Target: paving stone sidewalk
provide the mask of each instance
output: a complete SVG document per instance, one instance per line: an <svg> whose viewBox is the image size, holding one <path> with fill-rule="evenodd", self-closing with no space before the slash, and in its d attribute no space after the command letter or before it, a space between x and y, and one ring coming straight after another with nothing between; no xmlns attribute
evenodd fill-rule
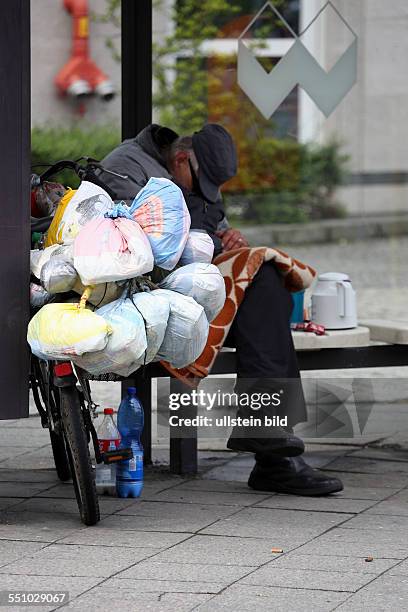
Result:
<svg viewBox="0 0 408 612"><path fill-rule="evenodd" d="M70 591L70 602L61 608L82 611L146 611L289 610L323 611L336 610L405 610L408 597L408 453L391 449L350 446L314 445L308 449L307 458L313 464L341 477L346 485L343 493L327 498L305 498L254 492L245 485L253 460L249 455L220 452L201 452L199 477L183 478L169 474L166 465L158 464L147 470L145 490L140 500L101 498L102 521L95 527L87 528L80 523L71 483L59 484L53 469L47 431L41 429L38 416L26 420L2 422L0 433L0 590L43 590ZM161 450L156 454L163 464L168 452ZM54 610L57 606L52 605L34 610ZM3 610L24 610L28 608L8 607ZM282 553L272 553L273 548L283 549Z"/></svg>

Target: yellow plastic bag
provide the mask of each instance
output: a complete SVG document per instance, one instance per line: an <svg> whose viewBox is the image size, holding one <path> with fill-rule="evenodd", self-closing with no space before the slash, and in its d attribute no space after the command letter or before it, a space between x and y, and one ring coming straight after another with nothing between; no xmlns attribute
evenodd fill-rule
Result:
<svg viewBox="0 0 408 612"><path fill-rule="evenodd" d="M69 187L65 194L62 198L57 208L52 222L49 228L46 236L45 245L47 247L56 244L62 244L62 231L63 227L61 223L66 209L73 196L74 196L77 190L73 190Z"/></svg>
<svg viewBox="0 0 408 612"><path fill-rule="evenodd" d="M68 359L72 356L77 356L89 352L100 351L105 348L112 329L102 317L85 308L86 300L90 291L86 290L79 304L63 303L65 304L53 303L45 305L31 320L28 327L27 339L33 353L40 358L49 360Z"/></svg>
<svg viewBox="0 0 408 612"><path fill-rule="evenodd" d="M94 218L102 217L108 212L113 209L114 204L108 193L104 189L84 179L76 191L70 190L61 201L61 206L57 211L52 224L48 233L46 245L58 242L58 244L72 244L79 232L81 228Z"/></svg>

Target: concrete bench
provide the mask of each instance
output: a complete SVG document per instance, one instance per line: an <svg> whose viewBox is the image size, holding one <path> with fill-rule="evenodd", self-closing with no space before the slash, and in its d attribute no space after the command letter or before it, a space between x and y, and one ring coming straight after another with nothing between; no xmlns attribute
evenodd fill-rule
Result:
<svg viewBox="0 0 408 612"><path fill-rule="evenodd" d="M403 345L408 345L408 321L403 321L389 320L385 321L380 319L370 319L362 322L362 324L369 328L371 341L377 341L390 344Z"/></svg>
<svg viewBox="0 0 408 612"><path fill-rule="evenodd" d="M298 359L300 370L320 370L398 366L408 365L408 323L373 321L364 321L359 327L349 330L328 331L324 337L305 332L292 332ZM152 403L152 382L154 378L168 377L168 372L158 364L152 363L122 382L122 392L130 385L136 386L145 410L145 425L143 436L146 463L151 462L151 425ZM177 474L193 473L197 472L197 438L182 439L172 438L170 429L170 470ZM211 373L213 375L235 374L236 370L236 350L227 348L220 351ZM382 343L373 345L372 340ZM193 416L190 409L188 416Z"/></svg>

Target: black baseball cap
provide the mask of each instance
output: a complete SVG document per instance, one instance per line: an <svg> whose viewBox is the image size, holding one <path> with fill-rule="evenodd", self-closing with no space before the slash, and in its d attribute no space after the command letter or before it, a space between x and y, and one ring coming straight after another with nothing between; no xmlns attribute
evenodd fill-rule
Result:
<svg viewBox="0 0 408 612"><path fill-rule="evenodd" d="M192 143L194 152L199 165L198 172L198 179L202 195L210 202L214 203L220 196L219 188L224 183L236 175L237 169L237 157L236 148L231 136L225 128L218 124L208 123L199 131L194 133L192 137Z"/></svg>

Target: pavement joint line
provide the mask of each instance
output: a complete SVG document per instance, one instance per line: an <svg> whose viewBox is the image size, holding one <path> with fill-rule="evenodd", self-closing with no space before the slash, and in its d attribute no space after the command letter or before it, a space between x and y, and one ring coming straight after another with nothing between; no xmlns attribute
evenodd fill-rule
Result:
<svg viewBox="0 0 408 612"><path fill-rule="evenodd" d="M200 489L194 488L188 488L184 486L183 491L195 492L224 493L228 493L235 494L239 495L243 493L243 491L225 491L210 489L198 488ZM248 487L247 494L263 496L265 492L253 490ZM172 489L177 489L177 487L185 485L184 483L180 483ZM275 492L273 494L271 491L270 497L277 495L279 494ZM197 481L202 482L207 482L204 480L197 479ZM238 481L230 481L233 482L240 482ZM214 482L219 482L218 480ZM162 491L158 492L161 493Z"/></svg>
<svg viewBox="0 0 408 612"><path fill-rule="evenodd" d="M159 581L179 582L189 584L193 584L198 582L206 584L210 584L215 582L216 585L221 583L213 580L209 581L204 579L196 580L175 579L157 578L136 578L132 577L132 578L118 576L116 579L126 581L124 580L141 581L150 580L154 582ZM233 566L236 567L243 567L241 566ZM221 581L224 583L226 581ZM128 570L123 570L126 571Z"/></svg>
<svg viewBox="0 0 408 612"><path fill-rule="evenodd" d="M378 512L376 513L370 513L370 516L382 516L393 517L406 518L408 521L408 514L397 514L393 513L393 514L382 512L384 513ZM389 529L385 529L384 531L390 531Z"/></svg>
<svg viewBox="0 0 408 612"><path fill-rule="evenodd" d="M223 502L219 502L212 504L207 503L203 502L187 501L160 499L156 500L152 499L145 499L144 501L147 503L157 503L182 504L188 506L205 506L211 508L215 506L230 507L237 508L237 504ZM251 505L240 505L238 509L242 509L252 507L252 503ZM111 514L116 514L126 508L120 508ZM132 505L126 507L128 508L132 506ZM134 505L138 504L133 504Z"/></svg>
<svg viewBox="0 0 408 612"><path fill-rule="evenodd" d="M257 505L256 508L268 509L273 510L283 510L299 512L318 513L346 514L353 514L357 516L364 511L355 511L335 510L331 510L322 509L324 510L316 509L304 509L289 507L278 507L274 508L267 506ZM350 501L348 498L343 498L346 499ZM408 519L408 515L406 515ZM244 507L247 508L248 506ZM355 500L350 500L353 501Z"/></svg>
<svg viewBox="0 0 408 612"><path fill-rule="evenodd" d="M355 452L359 452L357 451L351 451L353 452L349 455L345 455L345 457L351 458L357 461L383 462L388 462L400 464L408 463L408 453L407 455L407 459L405 460L401 459L395 460L397 459L391 459L387 457L382 458L378 457L377 458L371 457L352 456Z"/></svg>
<svg viewBox="0 0 408 612"><path fill-rule="evenodd" d="M377 573L372 571L370 572L357 571L353 569L347 570L337 570L333 569L329 570L325 569L310 569L306 570L305 568L298 568L291 566L290 567L286 566L278 566L282 569L288 570L309 571L317 573L329 573L350 574L354 575L358 574L365 575L377 575ZM347 559L351 559L355 557L351 557L343 556ZM295 588L293 587L285 586L284 588ZM266 585L259 584L255 586L264 586ZM363 555L361 558L362 559L366 558ZM288 551L288 554L292 552L294 551ZM298 587L301 588L307 588L305 587ZM284 555L280 555L281 558ZM334 590L332 589L326 589L329 590ZM314 588L310 590L315 590ZM325 588L321 590L326 590ZM387 572L389 568L388 567Z"/></svg>
<svg viewBox="0 0 408 612"><path fill-rule="evenodd" d="M5 542L11 542L30 543L34 543L39 544L43 543L45 544L49 544L49 542L38 540L22 540L13 538L9 538L5 539L6 538L0 538L0 541Z"/></svg>
<svg viewBox="0 0 408 612"><path fill-rule="evenodd" d="M326 467L321 471L328 472L340 473L347 474L356 474L363 475L380 476L385 477L389 474L387 473L366 472L360 471L353 471L344 469L338 470L340 469L331 469L327 467ZM406 481L408 481L408 471L406 477L403 472L400 472L401 476L403 476ZM405 483L404 488L406 488L407 484L406 485ZM397 462L400 463L402 462ZM380 488L382 487L377 487Z"/></svg>
<svg viewBox="0 0 408 612"><path fill-rule="evenodd" d="M275 585L253 584L252 582L250 586L245 583L241 586L247 586L264 587L266 586L270 588L283 588L293 590L310 591L328 592L345 593L349 593L353 594L357 591L352 591L344 589L339 589L317 588L312 588L305 586L290 586L286 585L283 587L283 585ZM312 571L318 571L316 570L309 570ZM288 569L290 568L285 568Z"/></svg>
<svg viewBox="0 0 408 612"><path fill-rule="evenodd" d="M176 499L145 499L138 503L159 504L183 504L186 506L207 506L211 508L215 506L224 506L228 508L237 508L236 504L228 504L224 502L220 502L216 504L207 504L204 502L200 502L180 501ZM252 508L253 504L238 507L241 511L245 508ZM126 508L118 508L118 510L115 510L112 514L116 514ZM138 502L132 502L127 508L131 507L133 505L137 506ZM266 495L265 498L273 497L273 495ZM237 495L241 495L239 492Z"/></svg>

